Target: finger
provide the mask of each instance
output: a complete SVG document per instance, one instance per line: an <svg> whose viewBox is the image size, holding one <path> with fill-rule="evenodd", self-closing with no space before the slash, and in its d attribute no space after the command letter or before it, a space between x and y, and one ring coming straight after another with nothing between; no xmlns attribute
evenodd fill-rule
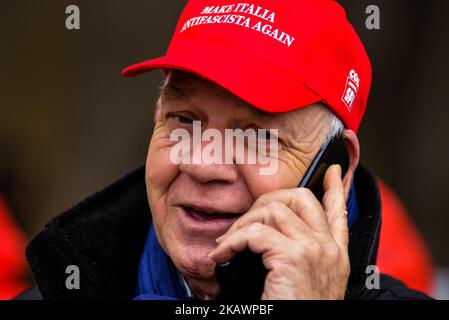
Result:
<svg viewBox="0 0 449 320"><path fill-rule="evenodd" d="M250 225L254 223L258 223L272 227L289 238L298 240L312 231L292 210L282 203L274 201L276 202L271 202L265 206L258 207L246 213L233 224L222 236L217 239L218 244L237 230Z"/></svg>
<svg viewBox="0 0 449 320"><path fill-rule="evenodd" d="M313 231L320 232L328 232L329 230L327 218L324 212L322 205L310 190L305 188L295 188L293 189L285 189L276 191L262 195L253 205L251 209L266 205L267 204L274 201L282 203L288 207L300 217Z"/></svg>
<svg viewBox="0 0 449 320"><path fill-rule="evenodd" d="M217 263L223 263L229 260L238 253L243 251L248 248L253 252L257 254L263 254L272 251L282 251L286 246L288 239L278 231L268 226L259 223L255 223L239 229L233 233L219 244L219 246L209 254L209 257Z"/></svg>
<svg viewBox="0 0 449 320"><path fill-rule="evenodd" d="M323 206L329 222L329 227L334 238L337 243L345 247L348 247L348 230L347 213L345 193L344 187L341 176L341 167L338 165L332 165L327 171L325 175L323 185L325 193L323 199Z"/></svg>

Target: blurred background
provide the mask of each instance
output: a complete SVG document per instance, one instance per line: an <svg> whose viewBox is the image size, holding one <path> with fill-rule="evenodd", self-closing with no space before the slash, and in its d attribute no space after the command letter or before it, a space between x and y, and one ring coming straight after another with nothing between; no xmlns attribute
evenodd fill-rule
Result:
<svg viewBox="0 0 449 320"><path fill-rule="evenodd" d="M113 0L77 1L47 0L0 0L0 196L11 219L8 223L17 227L16 239L19 245L40 231L48 220L144 162L152 128L152 115L158 87L162 77L158 71L128 81L120 76L121 70L128 65L164 54L186 0L138 0L126 1ZM347 11L348 16L364 43L372 61L374 72L373 86L366 116L360 130L363 163L393 189L414 224L434 269L435 282L442 284L446 281L444 268L449 266L449 215L448 211L449 151L447 140L449 133L449 106L447 94L449 87L449 42L448 38L449 2L442 0L419 2L403 0L386 1L340 1ZM81 30L67 30L65 8L72 4L78 5L81 11ZM376 4L380 10L380 30L366 30L366 8ZM443 296L443 286L433 286L433 294ZM5 259L0 261L0 282L6 264ZM0 243L6 241L0 230Z"/></svg>

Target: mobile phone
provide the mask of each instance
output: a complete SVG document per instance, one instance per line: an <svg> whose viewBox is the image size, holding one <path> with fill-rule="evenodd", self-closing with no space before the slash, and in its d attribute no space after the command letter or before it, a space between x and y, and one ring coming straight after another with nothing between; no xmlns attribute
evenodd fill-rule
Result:
<svg viewBox="0 0 449 320"><path fill-rule="evenodd" d="M221 290L220 299L227 300L260 300L263 292L266 276L268 272L264 266L261 255L255 254L248 249L243 252L238 254L229 261L223 264L217 264L215 270L217 281ZM345 140L341 135L326 142L322 147L304 176L298 187L309 188L320 202L324 194L323 184L324 176L328 168L334 164L340 164L343 178L349 167L349 156Z"/></svg>

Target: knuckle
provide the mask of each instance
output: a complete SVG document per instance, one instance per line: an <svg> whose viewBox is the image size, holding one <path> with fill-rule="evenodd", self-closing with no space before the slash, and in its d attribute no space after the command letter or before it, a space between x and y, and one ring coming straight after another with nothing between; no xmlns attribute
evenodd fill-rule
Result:
<svg viewBox="0 0 449 320"><path fill-rule="evenodd" d="M274 201L269 203L268 208L269 213L272 220L279 225L282 225L288 223L291 217L288 212L290 210L287 206L280 202Z"/></svg>
<svg viewBox="0 0 449 320"><path fill-rule="evenodd" d="M259 223L253 223L248 227L247 234L248 241L258 241L261 237L263 234L263 225Z"/></svg>
<svg viewBox="0 0 449 320"><path fill-rule="evenodd" d="M256 207L265 205L266 204L269 202L269 198L271 194L270 193L267 193L263 194L257 198L253 205L254 206Z"/></svg>
<svg viewBox="0 0 449 320"><path fill-rule="evenodd" d="M305 199L309 198L314 195L313 194L311 190L307 188L296 188L295 191L297 197Z"/></svg>
<svg viewBox="0 0 449 320"><path fill-rule="evenodd" d="M268 211L270 215L275 216L279 213L280 209L280 203L276 201L273 201L269 203L268 202L267 207Z"/></svg>
<svg viewBox="0 0 449 320"><path fill-rule="evenodd" d="M307 208L311 208L315 206L318 202L315 196L312 192L312 191L306 188L297 188L294 194L294 198L292 198L292 204L294 203L296 207L306 210Z"/></svg>
<svg viewBox="0 0 449 320"><path fill-rule="evenodd" d="M293 249L294 254L292 254L297 261L308 261L316 259L318 259L322 257L321 252L321 247L317 242L313 241L308 241L300 243Z"/></svg>
<svg viewBox="0 0 449 320"><path fill-rule="evenodd" d="M284 211L285 207L282 203L275 201L271 201L267 206L268 211L270 215L276 217L282 215Z"/></svg>

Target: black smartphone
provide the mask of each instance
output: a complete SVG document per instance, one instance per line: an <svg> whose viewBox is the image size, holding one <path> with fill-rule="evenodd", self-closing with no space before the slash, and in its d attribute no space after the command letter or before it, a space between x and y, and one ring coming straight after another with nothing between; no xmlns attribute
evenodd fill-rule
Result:
<svg viewBox="0 0 449 320"><path fill-rule="evenodd" d="M220 287L221 291L220 299L227 300L249 300L251 301L260 300L262 295L266 276L268 272L264 266L261 255L255 254L248 249L238 254L229 261L223 264L217 264L215 270L217 281ZM321 202L324 194L323 185L324 176L328 168L334 164L341 164L343 178L349 167L349 156L345 140L341 135L326 142L322 147L304 176L298 187L309 188Z"/></svg>

